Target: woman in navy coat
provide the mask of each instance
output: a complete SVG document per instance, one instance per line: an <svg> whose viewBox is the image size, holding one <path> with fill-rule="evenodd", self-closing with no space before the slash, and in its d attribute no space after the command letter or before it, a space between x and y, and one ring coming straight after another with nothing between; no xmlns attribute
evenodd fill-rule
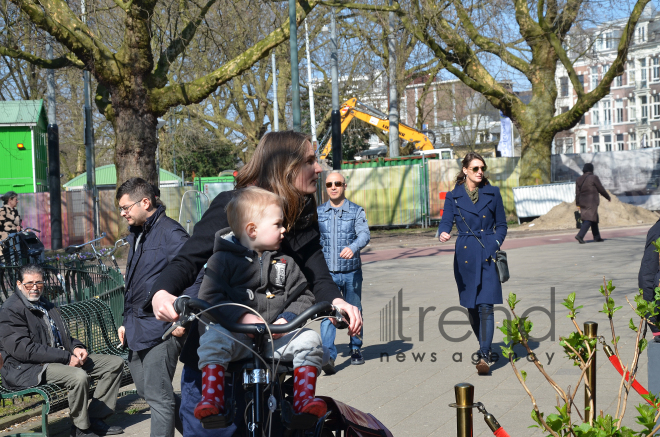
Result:
<svg viewBox="0 0 660 437"><path fill-rule="evenodd" d="M447 194L442 218L438 230L439 240L444 243L451 238L450 233L454 222L458 230L454 261L454 274L459 293L460 304L468 310L471 326L480 344L479 361L476 367L479 374L489 374L491 361L490 357L494 326L493 305L503 303L501 285L495 264L496 252L504 241L507 233L506 216L499 188L490 185L484 174L486 167L485 160L477 153L470 151L462 161L462 171L457 175L455 188Z"/></svg>

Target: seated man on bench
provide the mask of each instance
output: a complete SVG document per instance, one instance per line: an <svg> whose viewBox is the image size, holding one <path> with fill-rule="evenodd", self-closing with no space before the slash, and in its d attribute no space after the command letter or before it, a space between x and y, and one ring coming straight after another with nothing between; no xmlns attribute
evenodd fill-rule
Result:
<svg viewBox="0 0 660 437"><path fill-rule="evenodd" d="M0 309L0 342L4 364L0 370L4 387L11 390L19 390L45 383L54 383L67 387L70 413L73 424L71 430L71 437L122 434L123 428L116 426L109 426L102 420L114 412L124 363L121 357L108 355L94 354L89 355L84 344L69 335L58 309L42 295L44 287L44 269L36 265L26 265L20 268L16 292L6 300ZM88 391L93 378L99 379L91 401L88 407Z"/></svg>

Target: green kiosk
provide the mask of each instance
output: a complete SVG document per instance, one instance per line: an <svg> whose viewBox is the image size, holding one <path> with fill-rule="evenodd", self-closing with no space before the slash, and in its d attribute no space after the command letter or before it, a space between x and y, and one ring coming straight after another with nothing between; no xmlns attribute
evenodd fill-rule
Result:
<svg viewBox="0 0 660 437"><path fill-rule="evenodd" d="M43 100L28 100L26 101L0 101L0 194L10 191L22 193L48 192L47 118Z"/></svg>

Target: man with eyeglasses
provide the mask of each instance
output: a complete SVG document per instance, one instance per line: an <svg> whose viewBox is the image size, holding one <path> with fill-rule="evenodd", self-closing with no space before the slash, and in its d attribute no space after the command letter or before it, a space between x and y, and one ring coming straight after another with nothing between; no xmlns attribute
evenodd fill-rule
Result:
<svg viewBox="0 0 660 437"><path fill-rule="evenodd" d="M124 361L121 357L101 354L89 354L84 344L70 336L58 309L42 295L44 288L44 269L39 266L30 264L21 267L18 274L17 291L7 299L0 309L0 343L4 364L0 371L3 387L12 390L18 390L46 383L54 383L67 387L70 415L73 423L70 433L71 437L94 437L98 435L111 435L124 433L120 426L109 426L104 421L115 409ZM88 394L92 378L99 378L90 403Z"/></svg>
<svg viewBox="0 0 660 437"><path fill-rule="evenodd" d="M361 267L360 251L370 242L370 233L364 209L345 198L346 182L344 176L338 172L331 172L326 177L326 190L329 200L317 208L318 217L324 256L332 277L334 281L341 291L346 302L362 310L361 301L362 283L363 279ZM337 355L337 349L335 345L336 327L327 319L321 323L321 334L323 346L329 350L330 354L329 361L323 368L325 375L332 375L336 373L335 362ZM351 365L365 364L361 351L362 343L362 330L358 336L350 337L349 346L351 350Z"/></svg>
<svg viewBox="0 0 660 437"><path fill-rule="evenodd" d="M161 339L172 323L157 320L153 313L146 312L142 309L146 296L164 269L177 254L189 237L183 227L165 214L165 206L157 200L154 186L140 178L131 178L120 186L116 195L121 216L127 220L130 232L127 238L129 245L125 279L124 321L118 332L120 341L129 347L128 364L139 395L145 398L151 410L151 422L150 435L154 437L173 437L176 420L179 416L177 406L179 400L175 397L172 382L182 344L180 338L184 332L184 328L177 328L172 335L165 340Z"/></svg>

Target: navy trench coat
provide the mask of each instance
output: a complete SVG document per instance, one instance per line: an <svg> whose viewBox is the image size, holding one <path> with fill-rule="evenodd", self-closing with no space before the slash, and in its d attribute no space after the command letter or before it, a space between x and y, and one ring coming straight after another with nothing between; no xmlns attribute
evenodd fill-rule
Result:
<svg viewBox="0 0 660 437"><path fill-rule="evenodd" d="M443 215L438 230L438 235L443 232L450 233L454 222L459 232L456 242L454 262L454 274L459 292L460 305L467 308L474 308L481 304L503 304L501 285L494 261L497 251L505 239L507 232L506 216L499 188L489 185L479 188L479 198L476 204L471 201L463 185L457 185L454 190L447 193ZM483 247L472 234L464 222L466 222L485 247ZM459 209L465 221L460 216Z"/></svg>

